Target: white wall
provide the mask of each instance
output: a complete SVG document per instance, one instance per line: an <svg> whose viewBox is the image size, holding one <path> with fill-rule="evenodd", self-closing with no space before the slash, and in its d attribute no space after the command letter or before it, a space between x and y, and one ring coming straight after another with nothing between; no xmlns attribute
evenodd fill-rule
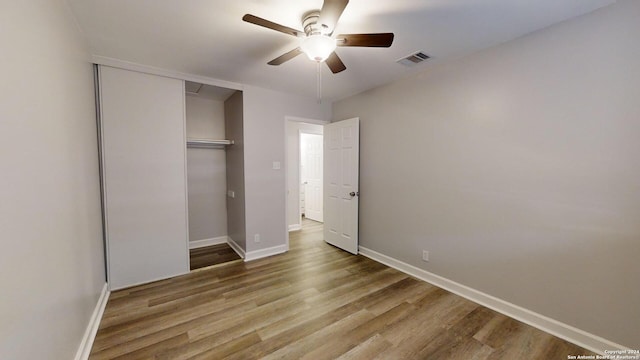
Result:
<svg viewBox="0 0 640 360"><path fill-rule="evenodd" d="M287 222L290 228L298 228L301 224L301 215L299 211L300 197L300 185L301 181L300 177L300 131L315 134L323 134L323 125L308 123L292 120L286 123L287 150Z"/></svg>
<svg viewBox="0 0 640 360"><path fill-rule="evenodd" d="M0 359L73 359L105 282L94 93L93 72L85 46L63 1L34 0L3 2L0 14L1 74L0 93L0 240L3 249L0 253Z"/></svg>
<svg viewBox="0 0 640 360"><path fill-rule="evenodd" d="M335 103L334 119L361 117L360 245L629 347L640 348L640 273L637 266L640 253L640 102L640 1L626 0L612 6L407 79ZM422 249L430 250L430 263L420 261Z"/></svg>
<svg viewBox="0 0 640 360"><path fill-rule="evenodd" d="M288 116L322 120L329 120L331 112L331 103L317 104L316 100L250 86L244 88L244 131L245 171L247 252L282 246L286 246L287 226L285 191L286 174L284 169L285 151L285 117ZM272 164L275 160L281 164L281 170L272 170ZM254 243L254 234L260 234L261 243Z"/></svg>
<svg viewBox="0 0 640 360"><path fill-rule="evenodd" d="M224 149L194 148L187 148L187 164L189 227L189 241L195 241L215 238L227 235L226 186L226 158ZM186 99L186 132L188 138L213 139L225 139L224 102L187 94Z"/></svg>

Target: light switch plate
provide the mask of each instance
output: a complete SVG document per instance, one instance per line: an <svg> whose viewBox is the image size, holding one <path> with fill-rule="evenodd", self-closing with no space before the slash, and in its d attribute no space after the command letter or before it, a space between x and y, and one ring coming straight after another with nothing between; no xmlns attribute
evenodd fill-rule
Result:
<svg viewBox="0 0 640 360"><path fill-rule="evenodd" d="M272 168L275 170L280 170L281 168L281 163L278 161L274 161L272 164Z"/></svg>

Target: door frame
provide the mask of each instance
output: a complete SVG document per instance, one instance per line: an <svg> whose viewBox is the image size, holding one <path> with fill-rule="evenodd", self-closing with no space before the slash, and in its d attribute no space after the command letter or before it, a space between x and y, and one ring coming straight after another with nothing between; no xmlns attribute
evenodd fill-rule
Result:
<svg viewBox="0 0 640 360"><path fill-rule="evenodd" d="M288 126L290 122L299 123L304 123L323 126L330 123L330 121L290 116L285 116L283 124L285 137L285 149L284 164L283 168L285 173L285 187L284 191L285 201L285 222L284 224L286 236L286 249L289 250L289 231L301 230L301 222L299 228L289 228L289 214L290 210L289 201L289 191L290 187L289 178L289 168L292 164L289 164L289 133ZM300 170L298 166L297 173L298 184L293 186L298 192L300 191ZM297 143L298 153L298 157L300 157L300 144L299 137L300 131L298 128L298 139ZM296 210L299 218L301 219L300 208L300 202L298 201Z"/></svg>

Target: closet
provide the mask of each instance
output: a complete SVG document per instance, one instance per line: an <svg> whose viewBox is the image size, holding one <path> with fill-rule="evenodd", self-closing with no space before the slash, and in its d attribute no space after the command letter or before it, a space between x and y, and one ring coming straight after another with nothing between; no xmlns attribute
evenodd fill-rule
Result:
<svg viewBox="0 0 640 360"><path fill-rule="evenodd" d="M177 79L98 65L98 90L103 198L108 281L112 291L118 289L184 274L190 271L189 251L191 247L218 242L234 242L229 235L244 243L244 183L243 174L242 107L242 92L200 84L194 84ZM195 85L200 91L187 91Z"/></svg>
<svg viewBox="0 0 640 360"><path fill-rule="evenodd" d="M212 265L228 259L236 259L240 257L228 246L227 215L227 196L235 195L235 190L227 190L226 181L226 149L235 143L233 139L228 139L225 130L225 101L234 94L235 90L186 81L185 86L187 157L187 178L189 241L191 269Z"/></svg>

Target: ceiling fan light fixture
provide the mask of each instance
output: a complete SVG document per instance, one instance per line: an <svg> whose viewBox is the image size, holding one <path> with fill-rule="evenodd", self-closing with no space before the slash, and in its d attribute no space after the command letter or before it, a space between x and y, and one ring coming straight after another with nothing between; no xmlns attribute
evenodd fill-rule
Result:
<svg viewBox="0 0 640 360"><path fill-rule="evenodd" d="M301 40L300 49L312 60L317 62L321 62L327 59L336 48L336 40L326 35L320 34L313 34L305 37Z"/></svg>
<svg viewBox="0 0 640 360"><path fill-rule="evenodd" d="M304 13L301 20L304 31L297 30L250 14L245 14L241 20L265 28L277 31L298 38L299 46L271 60L266 64L275 66L280 65L304 53L311 60L318 64L318 74L320 74L320 63L324 62L334 75L347 69L335 51L336 47L383 47L388 48L393 44L394 33L376 33L344 34L332 35L341 16L350 0L324 0L321 10L314 10Z"/></svg>

